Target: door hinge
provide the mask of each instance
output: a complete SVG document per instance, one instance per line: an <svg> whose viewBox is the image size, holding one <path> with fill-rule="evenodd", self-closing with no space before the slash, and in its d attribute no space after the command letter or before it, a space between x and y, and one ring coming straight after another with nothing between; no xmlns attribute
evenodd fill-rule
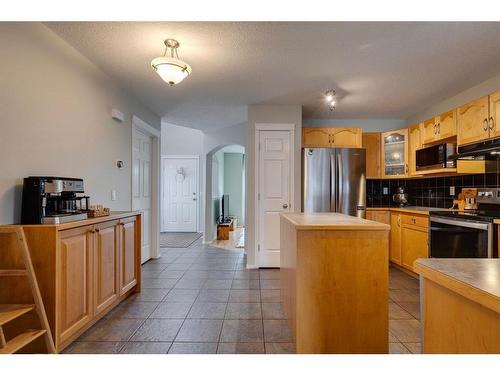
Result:
<svg viewBox="0 0 500 375"><path fill-rule="evenodd" d="M260 200L260 193L258 193L258 200Z"/></svg>
<svg viewBox="0 0 500 375"><path fill-rule="evenodd" d="M258 246L258 252L260 252L260 244L256 245Z"/></svg>

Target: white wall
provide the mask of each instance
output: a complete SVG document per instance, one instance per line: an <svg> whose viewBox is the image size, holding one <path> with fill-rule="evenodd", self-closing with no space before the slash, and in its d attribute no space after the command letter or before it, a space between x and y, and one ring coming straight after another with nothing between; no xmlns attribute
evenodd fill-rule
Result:
<svg viewBox="0 0 500 375"><path fill-rule="evenodd" d="M496 91L500 90L500 74L485 81L442 101L423 111L417 113L408 118L406 122L408 126L428 119L443 112L445 112L455 108Z"/></svg>
<svg viewBox="0 0 500 375"><path fill-rule="evenodd" d="M246 162L246 192L247 196L246 217L246 227L245 234L246 238L247 262L248 267L252 267L256 266L255 222L255 188L254 184L255 178L255 124L275 123L288 124L295 124L294 164L294 201L297 203L292 207L292 211L300 211L301 191L301 139L302 117L302 109L301 105L251 105L248 109L248 124Z"/></svg>
<svg viewBox="0 0 500 375"><path fill-rule="evenodd" d="M91 204L100 203L114 210L131 210L131 119L133 114L159 130L160 118L130 96L92 63L41 23L0 23L1 84L0 97L1 130L0 139L0 224L19 222L21 205L22 179L30 175L40 175L78 177L84 178L86 192L91 196ZM117 108L125 114L125 121L120 124L110 117L111 108ZM125 168L118 170L115 166L115 159L125 160ZM111 201L111 189L117 190L117 201Z"/></svg>
<svg viewBox="0 0 500 375"><path fill-rule="evenodd" d="M162 121L161 128L161 155L201 155L203 152L203 143L204 135L202 131L172 124Z"/></svg>
<svg viewBox="0 0 500 375"><path fill-rule="evenodd" d="M402 128L406 126L406 121L403 119L303 119L303 127L361 127L364 132L372 132L392 130Z"/></svg>

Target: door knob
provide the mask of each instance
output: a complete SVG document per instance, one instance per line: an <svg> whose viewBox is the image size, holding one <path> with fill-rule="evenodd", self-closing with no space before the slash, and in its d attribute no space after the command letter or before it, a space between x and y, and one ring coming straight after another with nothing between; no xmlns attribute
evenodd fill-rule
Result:
<svg viewBox="0 0 500 375"><path fill-rule="evenodd" d="M286 204L283 204L282 208L283 206L283 209L287 209L288 208L288 204L284 203Z"/></svg>

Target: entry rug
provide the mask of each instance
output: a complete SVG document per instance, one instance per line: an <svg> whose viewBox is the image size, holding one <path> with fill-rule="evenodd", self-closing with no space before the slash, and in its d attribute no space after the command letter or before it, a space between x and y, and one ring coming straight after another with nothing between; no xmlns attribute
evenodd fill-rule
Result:
<svg viewBox="0 0 500 375"><path fill-rule="evenodd" d="M198 239L202 236L202 233L192 232L165 232L160 234L160 247L173 248L187 248Z"/></svg>

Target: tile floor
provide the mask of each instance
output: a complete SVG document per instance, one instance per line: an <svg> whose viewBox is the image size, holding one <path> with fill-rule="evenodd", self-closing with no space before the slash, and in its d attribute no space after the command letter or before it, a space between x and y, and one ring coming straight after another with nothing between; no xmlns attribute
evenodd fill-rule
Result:
<svg viewBox="0 0 500 375"><path fill-rule="evenodd" d="M242 251L236 252L204 245L199 240L187 249L162 249L162 258L148 262L142 266L143 288L141 294L133 295L114 309L66 349L64 353L176 353L293 353L293 346L280 302L279 269L245 270L245 258ZM418 282L401 271L390 269L390 332L389 337L391 353L419 353Z"/></svg>

